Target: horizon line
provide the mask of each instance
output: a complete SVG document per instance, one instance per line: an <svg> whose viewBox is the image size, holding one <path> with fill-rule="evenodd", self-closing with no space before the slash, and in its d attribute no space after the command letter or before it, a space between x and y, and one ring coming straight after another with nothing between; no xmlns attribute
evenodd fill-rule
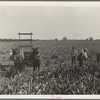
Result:
<svg viewBox="0 0 100 100"><path fill-rule="evenodd" d="M56 42L56 40L60 41L64 39L63 38L61 39L55 38L53 39L20 39L21 41L28 40L29 41L30 40L34 41L35 40L55 40ZM10 38L0 38L0 41L5 40L10 40L14 41L15 40L19 41L19 39L17 38L14 39ZM90 40L90 38L82 39L68 39L68 38L64 41L73 40ZM100 39L92 39L95 40L100 40Z"/></svg>

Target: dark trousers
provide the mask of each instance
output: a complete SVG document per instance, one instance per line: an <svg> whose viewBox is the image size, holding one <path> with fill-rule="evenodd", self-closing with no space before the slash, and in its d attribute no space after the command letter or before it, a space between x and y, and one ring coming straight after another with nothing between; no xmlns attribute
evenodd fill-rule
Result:
<svg viewBox="0 0 100 100"><path fill-rule="evenodd" d="M71 64L73 65L76 64L76 57L74 55L71 60Z"/></svg>
<svg viewBox="0 0 100 100"><path fill-rule="evenodd" d="M81 60L79 62L79 66L83 66L84 62L85 61Z"/></svg>

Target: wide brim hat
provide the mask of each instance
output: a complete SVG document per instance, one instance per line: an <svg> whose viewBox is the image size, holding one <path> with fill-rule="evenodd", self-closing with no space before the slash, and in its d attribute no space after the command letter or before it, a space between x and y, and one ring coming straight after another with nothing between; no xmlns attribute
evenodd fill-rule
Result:
<svg viewBox="0 0 100 100"><path fill-rule="evenodd" d="M88 49L86 48L85 47L84 51L88 52Z"/></svg>

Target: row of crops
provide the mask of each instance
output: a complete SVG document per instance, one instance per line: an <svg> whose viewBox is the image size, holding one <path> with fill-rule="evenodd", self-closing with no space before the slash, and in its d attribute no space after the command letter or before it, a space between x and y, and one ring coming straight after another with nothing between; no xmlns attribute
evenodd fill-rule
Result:
<svg viewBox="0 0 100 100"><path fill-rule="evenodd" d="M40 54L39 54L41 62L40 70L32 72L32 68L28 67L25 67L23 71L21 73L17 74L13 77L7 77L7 75L6 75L8 72L4 70L0 70L0 94L9 94L14 95L19 94L17 95L28 94L36 94L41 95L41 94L45 95L54 94L100 94L100 70L99 63L96 63L94 60L93 55L96 53L94 52L99 50L99 44L98 42L76 41L69 41L65 42L59 41L36 41L36 42L32 44L37 47L38 45ZM89 57L90 57L89 61L87 61L85 65L81 67L76 64L75 66L71 66L71 55L70 57L71 48L73 45L76 46L77 50L78 50L82 49L86 47L89 49ZM5 51L2 51L5 53L0 54L1 55L3 56L8 54L9 51L10 53L10 49L9 49L5 46L6 47ZM11 46L17 43L12 43L12 45L10 43ZM3 48L4 47L0 48L3 49ZM95 49L94 47L95 45Z"/></svg>

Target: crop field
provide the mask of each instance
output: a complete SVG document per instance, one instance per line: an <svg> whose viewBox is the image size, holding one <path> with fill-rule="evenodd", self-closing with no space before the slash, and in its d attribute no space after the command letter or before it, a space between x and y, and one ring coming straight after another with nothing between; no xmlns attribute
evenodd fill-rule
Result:
<svg viewBox="0 0 100 100"><path fill-rule="evenodd" d="M61 95L66 94L100 94L100 68L99 63L95 62L95 57L98 51L99 53L100 51L100 41L92 40L94 41L78 40L56 41L52 40L37 40L32 42L33 47L39 47L38 52L39 50L39 55L41 63L39 71L32 71L32 68L28 67L25 67L22 71L21 73L17 74L13 77L7 77L10 72L9 68L7 69L1 67L5 67L1 65L0 66L0 94L9 94L13 95L36 94L40 95L59 94ZM79 68L78 63L74 66L71 66L71 50L74 45L79 52L81 49L88 48L88 53L89 59L84 66ZM0 61L6 61L4 62L5 64L7 59L8 61L10 54L11 50L13 47L17 48L18 46L18 41L8 41L10 42L5 41L1 41L0 44ZM22 41L23 46L24 45L28 43L26 41Z"/></svg>

